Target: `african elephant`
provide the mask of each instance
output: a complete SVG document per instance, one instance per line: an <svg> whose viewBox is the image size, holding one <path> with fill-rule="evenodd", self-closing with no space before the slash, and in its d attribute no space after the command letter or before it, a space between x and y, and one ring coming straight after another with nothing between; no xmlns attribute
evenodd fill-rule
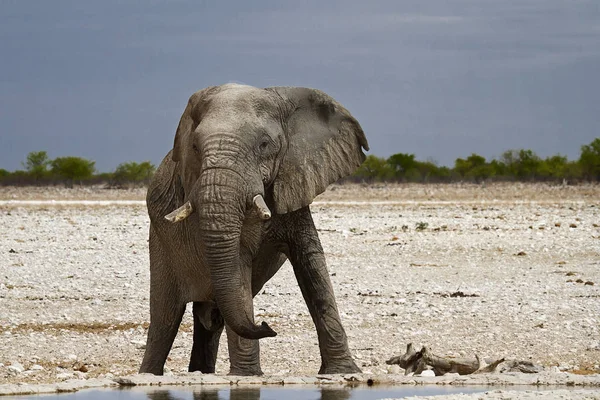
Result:
<svg viewBox="0 0 600 400"><path fill-rule="evenodd" d="M202 89L191 96L177 128L173 148L163 160L148 188L147 206L151 223L149 237L150 267L150 321L146 349L140 371L161 375L188 301L193 303L194 331L189 371L214 372L219 339L225 325L227 329L231 375L261 375L258 339L277 335L265 322L257 326L254 321L253 298L288 258L289 259L317 331L322 363L319 373L344 373L360 371L352 359L338 311L323 252L309 207L314 197L323 192L329 184L352 173L364 160L368 144L362 128L346 109L325 93L314 89L291 87L275 87L262 89L235 83Z"/></svg>

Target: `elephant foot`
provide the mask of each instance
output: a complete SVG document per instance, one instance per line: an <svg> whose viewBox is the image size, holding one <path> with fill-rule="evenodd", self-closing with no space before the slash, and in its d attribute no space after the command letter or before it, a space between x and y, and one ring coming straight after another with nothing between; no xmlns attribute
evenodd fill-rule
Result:
<svg viewBox="0 0 600 400"><path fill-rule="evenodd" d="M214 374L215 370L214 365L210 366L202 365L201 366L195 365L190 364L188 368L188 372L194 372L199 371L203 374Z"/></svg>
<svg viewBox="0 0 600 400"><path fill-rule="evenodd" d="M351 358L349 359L330 361L326 364L323 363L319 371L319 374L343 374L358 373L362 373L361 369L359 368Z"/></svg>
<svg viewBox="0 0 600 400"><path fill-rule="evenodd" d="M158 376L163 376L164 372L164 367L149 367L142 365L142 366L137 373L141 374L147 373Z"/></svg>
<svg viewBox="0 0 600 400"><path fill-rule="evenodd" d="M231 367L230 370L229 375L236 376L262 376L263 374L262 370L261 370L260 366L250 366L252 367L241 368L237 368Z"/></svg>

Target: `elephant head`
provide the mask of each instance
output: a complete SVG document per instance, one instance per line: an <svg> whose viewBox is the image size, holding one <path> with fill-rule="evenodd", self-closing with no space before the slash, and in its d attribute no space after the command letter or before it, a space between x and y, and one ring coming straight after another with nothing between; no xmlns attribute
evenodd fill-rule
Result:
<svg viewBox="0 0 600 400"><path fill-rule="evenodd" d="M254 325L252 317L252 290L243 278L242 268L244 257L241 232L244 224L253 221L258 224L270 218L272 212L279 214L292 212L306 206L331 183L352 173L365 158L362 148L368 150L367 140L359 124L343 106L321 91L306 88L278 87L263 89L234 84L203 89L191 96L178 126L171 155L185 193L185 204L165 217L173 223L186 219L188 223L197 224L198 255L208 265L215 299L226 323L239 335L245 338L254 339L276 335L266 324Z"/></svg>

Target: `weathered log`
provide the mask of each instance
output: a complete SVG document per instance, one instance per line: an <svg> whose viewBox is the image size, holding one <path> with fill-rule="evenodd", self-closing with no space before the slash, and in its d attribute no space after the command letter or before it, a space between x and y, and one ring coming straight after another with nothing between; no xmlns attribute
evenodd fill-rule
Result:
<svg viewBox="0 0 600 400"><path fill-rule="evenodd" d="M414 348L413 344L409 343L406 350L405 354L401 356L393 357L385 362L386 364L391 365L397 364L398 365L405 370L405 375L408 375L412 373L419 374L426 369L426 365L423 360L421 352L417 352Z"/></svg>
<svg viewBox="0 0 600 400"><path fill-rule="evenodd" d="M413 344L409 343L407 346L406 353L401 356L393 357L386 361L387 365L396 364L405 370L405 375L412 373L419 374L428 367L431 367L437 376L449 373L457 373L461 375L480 373L493 372L500 363L504 362L504 358L495 361L488 365L476 355L475 359L442 357L432 354L425 346L419 351L415 350Z"/></svg>
<svg viewBox="0 0 600 400"><path fill-rule="evenodd" d="M529 361L523 361L513 360L507 363L507 370L511 372L534 373L538 373L543 371L543 367L539 365L536 365Z"/></svg>
<svg viewBox="0 0 600 400"><path fill-rule="evenodd" d="M460 358L445 358L434 355L424 346L421 351L424 362L432 367L437 377L438 376L448 373L457 373L461 375L465 375L470 374L478 370L480 366L480 362L478 358L474 359Z"/></svg>
<svg viewBox="0 0 600 400"><path fill-rule="evenodd" d="M406 369L408 365L413 364L418 356L416 351L412 343L408 343L405 354L400 356L393 357L385 362L389 365L393 365L398 364L401 368Z"/></svg>
<svg viewBox="0 0 600 400"><path fill-rule="evenodd" d="M490 373L495 371L499 364L500 364L505 361L505 358L503 358L496 360L488 365L485 365L485 361L481 360L478 359L480 358L476 355L477 358L479 362L480 366L478 370L474 372L475 374L484 373Z"/></svg>

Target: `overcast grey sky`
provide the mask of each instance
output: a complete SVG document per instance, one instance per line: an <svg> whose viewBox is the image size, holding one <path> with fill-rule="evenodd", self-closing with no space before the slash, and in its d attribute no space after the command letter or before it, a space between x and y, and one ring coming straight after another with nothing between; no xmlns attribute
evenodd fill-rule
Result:
<svg viewBox="0 0 600 400"><path fill-rule="evenodd" d="M531 149L544 157L558 153L577 159L582 144L588 144L600 134L600 0L458 0L234 1L56 1L1 0L0 11L0 169L17 170L29 151L46 150L51 158L73 154L94 160L99 171L112 171L120 162L150 160L157 165L172 145L175 129L190 94L203 87L234 81L258 86L287 85L321 88L345 105L362 124L371 145L371 154L386 156L396 153L413 153L421 160L432 159L445 166L474 152L493 159L507 149Z"/></svg>

